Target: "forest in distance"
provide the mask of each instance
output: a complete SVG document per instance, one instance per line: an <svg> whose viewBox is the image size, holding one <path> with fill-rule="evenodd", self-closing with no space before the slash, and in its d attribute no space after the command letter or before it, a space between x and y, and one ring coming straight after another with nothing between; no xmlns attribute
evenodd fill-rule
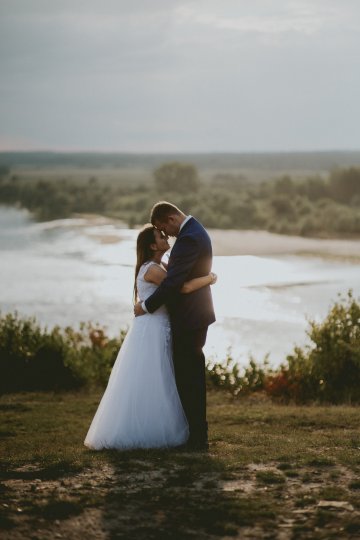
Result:
<svg viewBox="0 0 360 540"><path fill-rule="evenodd" d="M208 227L228 229L259 229L284 234L318 237L356 238L360 236L360 152L335 152L271 154L224 154L162 155L102 154L38 152L2 152L0 156L0 204L15 205L28 209L39 220L49 220L68 217L76 213L95 213L122 220L132 227L148 221L149 209L158 199L168 199L199 219Z"/></svg>

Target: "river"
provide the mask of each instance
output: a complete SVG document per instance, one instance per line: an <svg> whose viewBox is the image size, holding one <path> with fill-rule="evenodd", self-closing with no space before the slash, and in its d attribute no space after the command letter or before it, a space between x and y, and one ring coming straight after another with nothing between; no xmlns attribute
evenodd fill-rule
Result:
<svg viewBox="0 0 360 540"><path fill-rule="evenodd" d="M51 327L56 324L76 326L80 322L89 320L106 326L110 335L115 335L119 330L130 324L132 317L132 294L137 230L126 229L123 224L100 217L83 217L40 223L36 223L26 211L13 208L0 207L0 309L3 314L17 310L20 314L35 316L40 323ZM222 361L230 347L234 359L245 366L250 355L261 361L268 352L270 363L274 366L279 365L293 349L295 344L304 345L308 339L306 335L307 319L321 320L338 294L352 288L356 296L360 296L360 262L299 255L255 256L244 255L240 256L215 256L213 269L218 275L218 282L212 289L218 322L210 327L205 351L207 356Z"/></svg>

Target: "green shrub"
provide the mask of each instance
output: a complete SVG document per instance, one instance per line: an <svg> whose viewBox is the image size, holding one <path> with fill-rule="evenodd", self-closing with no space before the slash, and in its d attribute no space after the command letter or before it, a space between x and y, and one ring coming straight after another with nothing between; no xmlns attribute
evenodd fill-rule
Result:
<svg viewBox="0 0 360 540"><path fill-rule="evenodd" d="M351 167L346 169L340 169L332 171L329 181L331 194L334 199L344 203L350 203L353 197L360 195L360 168Z"/></svg>
<svg viewBox="0 0 360 540"><path fill-rule="evenodd" d="M300 402L304 402L317 399L317 389L318 385L316 380L314 379L311 367L311 361L301 348L296 347L294 350L294 362L292 356L288 356L288 360L287 364L281 364L277 371L270 374L266 379L264 387L266 392L269 396L278 400L284 403L288 403L291 401Z"/></svg>
<svg viewBox="0 0 360 540"><path fill-rule="evenodd" d="M264 388L265 381L270 371L267 358L266 356L262 364L257 363L251 356L248 367L243 368L239 367L234 361L229 350L224 363L207 362L206 369L207 382L209 386L227 391L234 396L247 394Z"/></svg>
<svg viewBox="0 0 360 540"><path fill-rule="evenodd" d="M287 365L281 367L281 372L268 381L266 387L270 395L287 399L294 399L298 401L317 400L321 402L342 403L360 403L360 304L354 298L350 290L345 297L340 296L339 301L335 302L324 321L320 323L310 321L310 327L307 333L314 344L301 348L295 348L294 353L287 357ZM280 389L279 377L282 377L283 388Z"/></svg>
<svg viewBox="0 0 360 540"><path fill-rule="evenodd" d="M267 356L260 365L251 357L247 367L239 367L234 361L229 350L225 361L221 363L209 361L206 366L207 385L224 390L234 396L243 395L264 389L268 395L286 402L293 400L297 402L315 401L337 403L360 403L360 305L350 290L344 298L340 296L339 301L334 303L324 321L320 323L310 320L308 334L313 343L302 348L296 347L293 353L287 357L287 362L275 371L270 369ZM27 390L60 390L89 385L106 385L114 362L127 332L122 330L117 338L110 339L101 326L83 322L77 331L67 326L64 330L57 326L50 331L40 327L34 318L20 318L16 313L0 316L0 393Z"/></svg>
<svg viewBox="0 0 360 540"><path fill-rule="evenodd" d="M174 162L169 162L163 164L154 171L154 178L157 191L161 194L173 191L179 193L197 192L200 186L197 169L194 165L188 163Z"/></svg>
<svg viewBox="0 0 360 540"><path fill-rule="evenodd" d="M80 325L80 329L76 331L68 327L63 329L57 326L50 331L46 328L41 328L34 318L20 318L17 313L0 316L0 393L19 391L72 389L87 384L105 384L109 376L112 366L125 335L123 330L118 339L110 339L106 337L104 329L90 323Z"/></svg>

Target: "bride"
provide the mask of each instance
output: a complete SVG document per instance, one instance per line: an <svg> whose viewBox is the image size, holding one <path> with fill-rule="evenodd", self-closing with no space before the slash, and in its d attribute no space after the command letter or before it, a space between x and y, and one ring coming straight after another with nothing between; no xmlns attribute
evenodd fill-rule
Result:
<svg viewBox="0 0 360 540"><path fill-rule="evenodd" d="M172 447L182 445L187 441L189 434L188 425L176 387L172 357L172 343L170 322L166 307L162 306L155 312L134 319L119 352L111 373L107 387L91 424L84 443L87 447L98 450L105 448L122 449ZM137 239L137 262L135 272L134 297L142 301L152 294L166 276L166 270L161 261L164 254L170 247L166 236L149 224L144 226ZM211 273L206 276L193 279L184 284L181 293L186 294L216 282L216 275Z"/></svg>

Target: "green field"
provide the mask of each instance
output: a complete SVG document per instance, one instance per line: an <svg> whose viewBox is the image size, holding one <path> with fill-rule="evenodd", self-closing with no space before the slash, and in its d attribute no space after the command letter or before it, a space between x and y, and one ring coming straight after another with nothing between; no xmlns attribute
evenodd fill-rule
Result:
<svg viewBox="0 0 360 540"><path fill-rule="evenodd" d="M28 393L4 395L0 400L1 418L1 523L3 540L64 538L69 539L87 538L160 539L278 538L301 539L360 538L360 453L359 408L346 406L308 407L275 405L261 395L244 400L231 398L223 391L211 391L209 395L210 448L209 454L183 452L170 450L119 452L114 451L92 452L83 447L83 441L101 393Z"/></svg>

